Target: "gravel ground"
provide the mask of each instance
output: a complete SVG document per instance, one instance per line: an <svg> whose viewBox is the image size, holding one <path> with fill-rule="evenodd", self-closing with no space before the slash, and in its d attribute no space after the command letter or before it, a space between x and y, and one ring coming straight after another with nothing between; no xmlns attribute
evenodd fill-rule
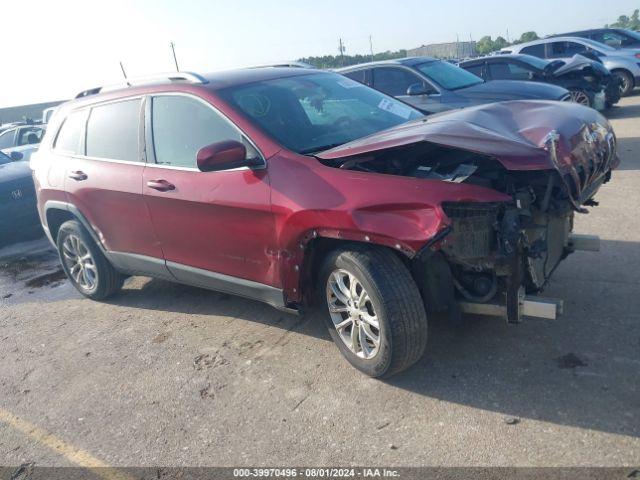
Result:
<svg viewBox="0 0 640 480"><path fill-rule="evenodd" d="M104 304L83 299L61 276L55 256L44 239L0 250L0 464L13 465L31 461L41 466L64 466L90 463L117 466L315 465L596 466L640 465L640 94L626 99L610 113L618 138L623 165L597 197L602 205L577 218L576 231L601 235L601 253L578 252L561 265L545 295L565 299L565 313L558 321L530 320L513 327L496 318L471 317L459 328L432 319L427 355L413 368L385 382L366 378L348 365L331 342L317 313L297 318L256 302L198 289L137 277L129 280L122 294Z"/></svg>

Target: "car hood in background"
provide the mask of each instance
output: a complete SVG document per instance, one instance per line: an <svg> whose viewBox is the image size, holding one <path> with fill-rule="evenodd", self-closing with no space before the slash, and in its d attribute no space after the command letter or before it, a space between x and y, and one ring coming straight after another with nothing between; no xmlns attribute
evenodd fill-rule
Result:
<svg viewBox="0 0 640 480"><path fill-rule="evenodd" d="M22 181L26 179L32 182L32 176L28 161L22 160L1 164L0 165L0 188L4 188L5 184L12 184L17 181Z"/></svg>
<svg viewBox="0 0 640 480"><path fill-rule="evenodd" d="M564 88L553 85L536 82L508 80L493 80L453 91L454 95L474 101L495 101L518 100L557 100L568 93Z"/></svg>

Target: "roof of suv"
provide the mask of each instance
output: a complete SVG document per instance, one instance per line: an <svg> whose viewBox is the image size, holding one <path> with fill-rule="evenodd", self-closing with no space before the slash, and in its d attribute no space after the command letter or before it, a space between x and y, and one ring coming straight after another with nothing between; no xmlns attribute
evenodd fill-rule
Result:
<svg viewBox="0 0 640 480"><path fill-rule="evenodd" d="M129 85L125 83L118 85L107 85L86 90L78 94L73 101L90 100L86 103L92 103L108 94L116 96L121 93L129 92L143 94L146 89L173 84L177 86L182 85L198 86L213 91L235 86L243 85L273 79L306 75L314 73L328 73L325 71L308 68L292 67L253 67L249 68L203 74L197 74L185 72L174 72L164 75L159 75L149 79L140 79L144 83L135 83L136 79L128 79Z"/></svg>

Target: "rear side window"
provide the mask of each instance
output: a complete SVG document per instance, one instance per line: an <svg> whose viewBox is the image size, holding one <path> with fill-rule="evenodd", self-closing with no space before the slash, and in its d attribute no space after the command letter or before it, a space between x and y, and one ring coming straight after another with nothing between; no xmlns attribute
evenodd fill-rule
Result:
<svg viewBox="0 0 640 480"><path fill-rule="evenodd" d="M249 156L256 156L256 152L252 150L251 145L244 141L238 130L232 126L228 120L212 108L195 99L183 96L159 96L152 99L152 127L156 161L157 164L181 167L196 167L196 154L202 147L222 141L233 140L239 141L245 144Z"/></svg>
<svg viewBox="0 0 640 480"><path fill-rule="evenodd" d="M545 56L545 45L543 44L536 44L538 45L533 45L522 48L523 49L519 53L535 56L540 58L544 58Z"/></svg>
<svg viewBox="0 0 640 480"><path fill-rule="evenodd" d="M525 67L515 63L500 62L500 63L489 64L489 67L492 79L517 80L530 80L532 77L532 70L528 69Z"/></svg>
<svg viewBox="0 0 640 480"><path fill-rule="evenodd" d="M582 53L586 51L586 47L581 44L573 42L553 42L551 45L551 49L552 57L562 58L565 57L571 57L576 54Z"/></svg>
<svg viewBox="0 0 640 480"><path fill-rule="evenodd" d="M128 161L140 161L139 147L140 99L136 99L96 106L92 108L87 126L86 143L86 155L90 157Z"/></svg>
<svg viewBox="0 0 640 480"><path fill-rule="evenodd" d="M79 155L84 154L82 144L82 135L86 121L87 111L83 110L70 113L65 120L57 136L54 147L55 150L64 153L75 155Z"/></svg>

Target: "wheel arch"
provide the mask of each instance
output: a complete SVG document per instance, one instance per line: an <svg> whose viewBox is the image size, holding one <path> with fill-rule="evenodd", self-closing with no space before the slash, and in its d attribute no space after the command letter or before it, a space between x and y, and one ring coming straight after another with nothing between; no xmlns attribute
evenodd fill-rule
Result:
<svg viewBox="0 0 640 480"><path fill-rule="evenodd" d="M77 220L83 225L102 252L107 254L103 244L87 219L77 207L71 203L59 201L47 201L44 207L44 215L46 222L46 231L51 242L56 246L57 244L57 237L60 226L65 222L71 220Z"/></svg>

